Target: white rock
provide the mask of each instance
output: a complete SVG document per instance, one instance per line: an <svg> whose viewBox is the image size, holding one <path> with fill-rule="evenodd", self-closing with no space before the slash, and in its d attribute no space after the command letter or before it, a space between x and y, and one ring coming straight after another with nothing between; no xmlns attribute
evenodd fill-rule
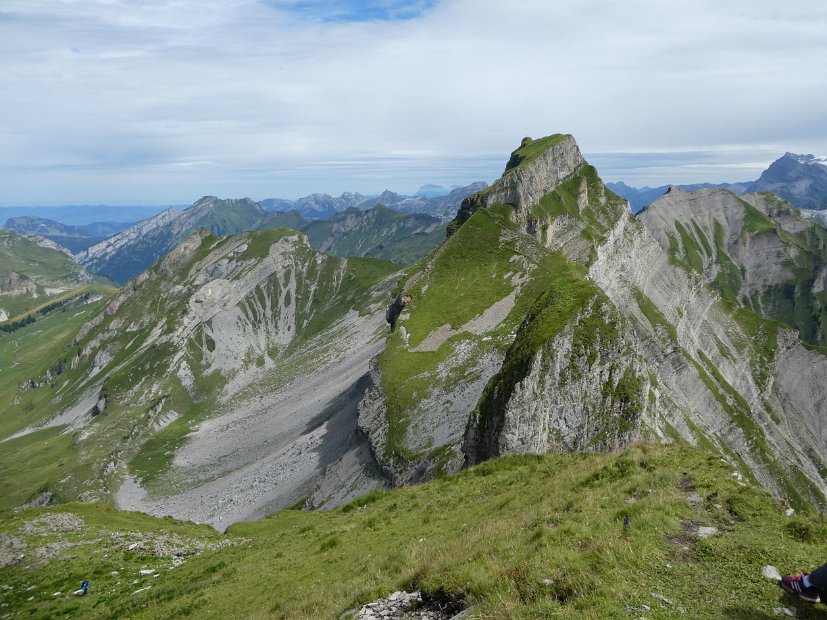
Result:
<svg viewBox="0 0 827 620"><path fill-rule="evenodd" d="M777 581L781 581L781 575L779 571L775 566L769 565L765 565L762 569L762 575L764 578Z"/></svg>
<svg viewBox="0 0 827 620"><path fill-rule="evenodd" d="M716 527L700 526L697 533L698 538L703 539L716 535L720 532Z"/></svg>

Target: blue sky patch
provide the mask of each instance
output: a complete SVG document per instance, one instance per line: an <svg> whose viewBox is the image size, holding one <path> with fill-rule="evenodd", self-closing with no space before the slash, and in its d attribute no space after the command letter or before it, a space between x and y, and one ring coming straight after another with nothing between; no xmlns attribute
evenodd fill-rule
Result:
<svg viewBox="0 0 827 620"><path fill-rule="evenodd" d="M387 21L412 19L418 17L437 3L437 0L284 0L268 0L268 4L274 5L283 10L309 18L325 21Z"/></svg>

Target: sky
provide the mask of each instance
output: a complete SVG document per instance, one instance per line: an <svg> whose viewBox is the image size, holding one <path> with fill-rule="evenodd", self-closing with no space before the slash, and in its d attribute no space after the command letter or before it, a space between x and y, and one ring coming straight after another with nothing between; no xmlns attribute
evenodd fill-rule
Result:
<svg viewBox="0 0 827 620"><path fill-rule="evenodd" d="M319 0L1 0L0 5L0 206L83 204L189 204L204 195L295 198L315 192L412 193L422 184L460 185L499 178L509 154L524 138L570 132L604 179L642 185L751 180L784 152L827 154L827 3L822 0L623 0L522 0L516 4L499 0Z"/></svg>

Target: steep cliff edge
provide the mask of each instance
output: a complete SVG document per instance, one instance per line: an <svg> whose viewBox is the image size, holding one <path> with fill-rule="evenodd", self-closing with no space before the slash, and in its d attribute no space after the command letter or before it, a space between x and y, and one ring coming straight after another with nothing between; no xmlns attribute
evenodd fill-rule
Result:
<svg viewBox="0 0 827 620"><path fill-rule="evenodd" d="M386 484L380 475L360 476L361 469L371 463L356 432L357 404L365 392L369 360L383 348L383 314L397 265L368 258L338 259L314 252L303 235L287 229L216 238L204 229L188 238L154 267L129 282L100 312L79 330L66 354L66 372L38 389L50 393L54 416L45 424L21 429L3 448L37 454L51 449L37 434L54 427L72 435L61 476L38 481L60 500L115 497L122 508L207 522L220 529L236 521L260 517L314 494L316 504L346 501L355 494ZM344 484L315 491L330 466L344 458L335 474L352 478L349 489Z"/></svg>
<svg viewBox="0 0 827 620"><path fill-rule="evenodd" d="M791 329L728 302L714 282L721 271L707 272L716 255L711 249L696 271L686 253L675 252L676 223L693 217L705 224L679 224L694 235L705 226L707 240L720 238L721 254L742 259L747 291L758 290L786 277L790 261L766 248L761 223L770 222L779 240L799 239L807 227L794 221L794 214L760 196L737 197L709 192L682 201L679 194L663 197L671 207L658 226L634 218L624 201L605 188L596 171L583 160L571 136L556 136L524 143L514 152L501 180L464 201L443 245L413 268L398 289L410 298L375 368L374 387L360 407L360 423L371 437L379 459L397 482L426 478L437 471L456 469L462 456L470 463L507 453L614 449L638 438L691 442L719 451L777 495L796 505L823 504L826 445L816 423L825 408L825 389L817 378L827 372L824 354L801 346ZM457 430L465 418L467 424L460 440ZM742 206L740 214L731 208L732 199ZM653 218L659 211L653 206L644 217ZM798 242L798 258L807 254Z"/></svg>
<svg viewBox="0 0 827 620"><path fill-rule="evenodd" d="M536 140L527 137L523 139L521 146L512 153L502 178L494 182L491 186L464 199L456 216L449 226L450 235L477 210L503 204L513 205L515 219L525 227L528 222L530 209L540 202L541 198L572 177L586 165L578 146L571 135L563 134L557 134Z"/></svg>
<svg viewBox="0 0 827 620"><path fill-rule="evenodd" d="M622 212L624 202L603 187L593 167L586 165L572 137L560 135L524 143L514 154L502 178L464 203L444 244L409 271L399 287L409 301L396 320L396 327L376 365L375 388L361 405L360 422L376 448L377 456L398 483L457 469L465 462L501 454L500 430L513 427L502 442L502 451L561 444L561 434L566 445L603 450L638 436L639 420L645 409L648 378L638 363L622 359L630 345L622 333L607 336L596 317L616 316L610 301L588 282L584 268L566 256L588 261ZM530 414L545 417L545 430L532 429L524 409L532 391L553 392L562 380L569 382L567 395L560 397L552 412ZM583 394L597 392L588 411L560 413ZM543 374L550 368L561 370L548 385L528 387L523 379ZM556 336L568 352L557 352L553 341ZM583 440L573 438L575 426L585 434ZM484 412L480 428L475 426L480 406ZM523 390L512 399L512 390Z"/></svg>
<svg viewBox="0 0 827 620"><path fill-rule="evenodd" d="M827 232L821 225L801 219L794 207L770 194L747 194L739 197L725 189L711 188L688 192L674 188L639 214L640 220L673 261L695 271L725 299L769 318L778 320L797 328L805 342L820 345L827 343Z"/></svg>
<svg viewBox="0 0 827 620"><path fill-rule="evenodd" d="M827 356L804 347L791 329L725 302L714 290L706 286L700 273L674 262L640 221L628 215L621 220L588 272L630 322L639 339L654 380L650 395L664 421L660 431L663 437L703 444L710 442L732 458L745 464L748 471L773 493L797 505L823 504L824 483L821 479L827 448L817 424L827 405L827 390L818 378L827 372ZM806 390L790 382L790 374L799 374ZM697 214L703 204L695 204Z"/></svg>

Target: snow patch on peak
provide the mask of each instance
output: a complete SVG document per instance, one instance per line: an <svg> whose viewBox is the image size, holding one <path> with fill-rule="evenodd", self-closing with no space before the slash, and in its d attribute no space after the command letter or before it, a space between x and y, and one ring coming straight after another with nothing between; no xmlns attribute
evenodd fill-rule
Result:
<svg viewBox="0 0 827 620"><path fill-rule="evenodd" d="M827 155L817 156L811 154L803 155L791 154L794 159L800 163L806 165L819 165L827 167Z"/></svg>

